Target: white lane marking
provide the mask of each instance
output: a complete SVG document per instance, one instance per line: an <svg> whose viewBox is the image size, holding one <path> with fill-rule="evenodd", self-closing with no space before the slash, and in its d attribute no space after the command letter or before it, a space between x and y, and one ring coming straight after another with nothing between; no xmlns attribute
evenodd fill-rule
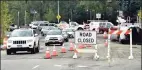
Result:
<svg viewBox="0 0 142 70"><path fill-rule="evenodd" d="M63 65L56 65L58 64L55 65L53 66L60 67Z"/></svg>
<svg viewBox="0 0 142 70"><path fill-rule="evenodd" d="M89 67L87 66L79 65L76 67Z"/></svg>
<svg viewBox="0 0 142 70"><path fill-rule="evenodd" d="M35 66L31 69L34 69L40 66L38 65Z"/></svg>

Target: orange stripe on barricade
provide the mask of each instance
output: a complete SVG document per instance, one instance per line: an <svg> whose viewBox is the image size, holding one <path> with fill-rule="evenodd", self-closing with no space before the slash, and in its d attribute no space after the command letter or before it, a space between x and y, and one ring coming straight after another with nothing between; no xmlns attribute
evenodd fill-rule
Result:
<svg viewBox="0 0 142 70"><path fill-rule="evenodd" d="M120 30L116 33L118 35L122 33L124 31Z"/></svg>
<svg viewBox="0 0 142 70"><path fill-rule="evenodd" d="M131 31L132 30L127 30L125 34L129 34Z"/></svg>
<svg viewBox="0 0 142 70"><path fill-rule="evenodd" d="M111 30L110 29L109 34L113 34L111 33L115 32L115 30Z"/></svg>

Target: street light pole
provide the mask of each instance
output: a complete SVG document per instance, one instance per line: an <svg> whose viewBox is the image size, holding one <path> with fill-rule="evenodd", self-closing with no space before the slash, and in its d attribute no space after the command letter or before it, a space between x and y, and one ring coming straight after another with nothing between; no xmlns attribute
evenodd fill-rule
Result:
<svg viewBox="0 0 142 70"><path fill-rule="evenodd" d="M19 10L18 12L18 29L19 27Z"/></svg>
<svg viewBox="0 0 142 70"><path fill-rule="evenodd" d="M58 1L58 16L59 14L59 0ZM59 24L59 20L58 18L58 22Z"/></svg>
<svg viewBox="0 0 142 70"><path fill-rule="evenodd" d="M26 9L25 11L25 25L26 23Z"/></svg>
<svg viewBox="0 0 142 70"><path fill-rule="evenodd" d="M90 21L91 19L91 9L90 11Z"/></svg>

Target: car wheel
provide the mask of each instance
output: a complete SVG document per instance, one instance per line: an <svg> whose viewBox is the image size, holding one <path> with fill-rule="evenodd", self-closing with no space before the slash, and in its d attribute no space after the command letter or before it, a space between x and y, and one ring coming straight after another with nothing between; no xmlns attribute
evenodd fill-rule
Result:
<svg viewBox="0 0 142 70"><path fill-rule="evenodd" d="M64 40L67 42L70 40L66 39Z"/></svg>
<svg viewBox="0 0 142 70"><path fill-rule="evenodd" d="M8 56L9 55L11 54L11 50L9 49L6 50Z"/></svg>
<svg viewBox="0 0 142 70"><path fill-rule="evenodd" d="M63 44L63 43L64 42L60 43L60 46L64 45Z"/></svg>
<svg viewBox="0 0 142 70"><path fill-rule="evenodd" d="M35 42L33 48L31 48L31 54L35 54L36 50L35 52Z"/></svg>
<svg viewBox="0 0 142 70"><path fill-rule="evenodd" d="M36 49L38 54L40 46L39 42L38 41L38 45Z"/></svg>
<svg viewBox="0 0 142 70"><path fill-rule="evenodd" d="M31 50L31 54L35 54L35 48L34 46Z"/></svg>
<svg viewBox="0 0 142 70"><path fill-rule="evenodd" d="M81 28L76 29L79 30L83 30L83 28L79 27Z"/></svg>
<svg viewBox="0 0 142 70"><path fill-rule="evenodd" d="M15 54L16 54L16 51L11 51Z"/></svg>
<svg viewBox="0 0 142 70"><path fill-rule="evenodd" d="M119 43L124 44L125 44L125 41L120 39L119 38Z"/></svg>

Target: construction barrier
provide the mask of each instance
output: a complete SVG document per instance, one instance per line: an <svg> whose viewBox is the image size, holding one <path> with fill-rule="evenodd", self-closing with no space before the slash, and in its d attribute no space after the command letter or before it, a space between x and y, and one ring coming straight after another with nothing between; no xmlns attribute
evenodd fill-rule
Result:
<svg viewBox="0 0 142 70"><path fill-rule="evenodd" d="M76 31L75 34L75 48L73 58L76 59L77 58L77 54L82 53L94 53L94 59L99 59L99 57L97 53L97 47L96 36L97 32L95 31ZM92 49L87 49L87 48L88 47L92 47L90 46L92 45L96 47ZM78 48L77 46L78 44ZM86 46L87 46L86 48L85 45Z"/></svg>
<svg viewBox="0 0 142 70"><path fill-rule="evenodd" d="M116 35L125 34L130 34L130 57L129 55L128 59L133 59L134 58L132 52L132 29L124 31L122 30L110 30L109 28L108 39L108 53L107 57L109 58L110 56L110 35L113 34L118 34Z"/></svg>
<svg viewBox="0 0 142 70"><path fill-rule="evenodd" d="M98 47L97 43L95 44L80 44L82 43L77 44L70 41L70 45L69 43L70 46L68 50L69 51L74 51L73 57L71 58L76 59L78 58L78 54L81 53L94 53L94 59L99 59L98 51ZM122 33L126 34L130 34L130 57L129 55L128 59L133 59L132 48L132 30L123 31L121 30L111 30L109 29L108 35L108 39L106 40L104 45L108 48L107 53L108 62L110 63L110 59L111 57L110 53L111 49L110 51L111 46L109 45L111 45L110 40L110 35L113 34L119 34L120 35ZM46 59L51 59L53 55L54 56L58 56L58 53L57 53L55 45L53 47L52 55L50 55L49 48L47 48L45 56ZM66 53L67 52L64 43L63 46L61 48L61 53ZM92 47L94 49L89 49L89 47ZM91 46L96 46L94 48Z"/></svg>

